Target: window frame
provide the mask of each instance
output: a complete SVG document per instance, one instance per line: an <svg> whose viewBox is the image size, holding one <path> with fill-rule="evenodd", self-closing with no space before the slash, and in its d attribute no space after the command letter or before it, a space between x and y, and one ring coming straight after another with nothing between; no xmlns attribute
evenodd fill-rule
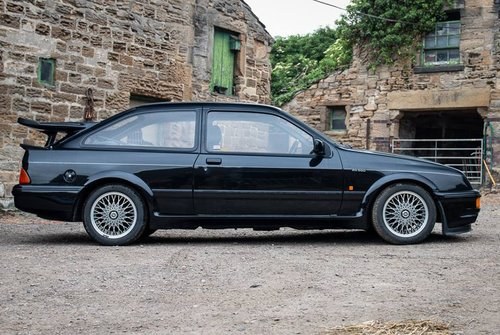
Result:
<svg viewBox="0 0 500 335"><path fill-rule="evenodd" d="M51 87L55 87L55 83L56 63L56 59L48 57L39 57L38 60L37 75L37 79L39 83L45 86ZM49 78L46 80L42 79L42 68L44 63L50 64L50 69Z"/></svg>
<svg viewBox="0 0 500 335"><path fill-rule="evenodd" d="M213 94L218 94L231 97L236 95L235 88L237 64L238 60L238 55L241 49L241 38L239 33L218 27L214 27L213 34L212 51L212 56L211 73L209 91ZM225 67L224 69L225 60L231 63L230 75L224 73ZM223 42L228 44L218 49L217 42L221 37L217 36L223 36ZM226 80L230 80L228 88L217 84L222 84ZM231 61L223 57L230 55ZM222 89L226 89L226 91L219 90L218 87ZM223 77L226 75L227 78Z"/></svg>
<svg viewBox="0 0 500 335"><path fill-rule="evenodd" d="M325 126L326 131L327 131L339 134L344 134L347 132L348 120L348 115L347 106L343 105L335 105L331 106L327 106L327 110L326 127ZM344 122L344 128L340 129L336 128L333 128L333 125L334 115L336 111L342 111L344 114L343 120ZM337 118L338 121L341 118Z"/></svg>
<svg viewBox="0 0 500 335"><path fill-rule="evenodd" d="M197 109L183 109L167 110L163 109L142 111L137 113L130 114L105 123L100 127L91 132L81 139L80 146L83 148L88 148L104 150L121 151L146 151L190 153L198 151L200 140L199 132L200 128L200 111ZM85 143L90 137L102 131L130 118L139 117L150 114L166 114L169 113L194 113L194 119L195 123L194 132L194 143L193 147L186 148L180 147L170 147L150 145L134 145L126 143L117 145L113 145L89 143ZM134 127L129 127L129 130ZM131 121L134 123L137 121ZM150 125L155 123L150 123Z"/></svg>
<svg viewBox="0 0 500 335"><path fill-rule="evenodd" d="M461 65L460 43L462 34L461 20L449 20L437 22L432 32L430 32L423 37L421 54L420 61L421 66L426 67L454 66ZM430 51L436 51L436 58L437 58L437 52L442 51L448 51L448 61L438 62L437 60L434 62L426 62L426 53ZM448 24L458 24L458 28L459 30L457 34L449 34L439 35L438 31L440 26L444 25L446 23L446 29L450 29ZM458 61L450 61L449 54L450 51L458 51ZM446 37L448 41L447 46L438 46L438 41L437 43L439 37ZM432 47L427 47L426 42L430 35L434 35L434 39L435 45ZM458 37L458 42L456 46L450 46L449 41L451 36L455 36Z"/></svg>
<svg viewBox="0 0 500 335"><path fill-rule="evenodd" d="M242 111L232 110L225 110L211 109L205 114L205 118L203 134L203 151L209 154L225 155L252 156L281 157L312 157L316 155L312 151L309 153L281 153L259 152L232 151L218 150L209 150L207 146L208 134L208 129L210 125L209 118L209 113L219 113L223 114L236 113L241 113L253 115L259 114L271 116L280 119L301 131L311 138L312 148L314 147L314 140L318 138L316 135L305 129L291 120L274 113L263 111L256 111L246 110Z"/></svg>

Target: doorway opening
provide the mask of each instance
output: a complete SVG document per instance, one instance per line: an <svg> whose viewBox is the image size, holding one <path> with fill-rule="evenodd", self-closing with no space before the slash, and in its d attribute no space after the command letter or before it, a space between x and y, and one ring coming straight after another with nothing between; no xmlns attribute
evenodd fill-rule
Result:
<svg viewBox="0 0 500 335"><path fill-rule="evenodd" d="M484 121L476 110L447 111L436 111L404 112L400 121L399 139L392 140L392 152L414 156L430 160L456 168L464 172L472 184L481 184L482 178L483 136Z"/></svg>
<svg viewBox="0 0 500 335"><path fill-rule="evenodd" d="M463 138L467 139L482 138L483 134L483 118L474 110L467 110L465 111L412 112L404 112L400 124L400 138L429 139L459 139Z"/></svg>

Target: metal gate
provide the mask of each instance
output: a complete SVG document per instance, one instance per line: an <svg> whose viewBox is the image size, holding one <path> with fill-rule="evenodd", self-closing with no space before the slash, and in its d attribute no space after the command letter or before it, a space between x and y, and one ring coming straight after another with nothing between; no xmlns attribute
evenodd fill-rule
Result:
<svg viewBox="0 0 500 335"><path fill-rule="evenodd" d="M471 184L478 185L482 184L483 139L393 139L392 144L392 152L407 155L418 157L436 162L459 169L466 175Z"/></svg>

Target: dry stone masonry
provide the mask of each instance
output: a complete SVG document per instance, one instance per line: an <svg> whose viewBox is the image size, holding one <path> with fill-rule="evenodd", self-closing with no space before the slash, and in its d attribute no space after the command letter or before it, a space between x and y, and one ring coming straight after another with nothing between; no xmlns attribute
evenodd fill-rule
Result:
<svg viewBox="0 0 500 335"><path fill-rule="evenodd" d="M0 0L0 208L12 206L11 190L17 179L20 160L23 152L18 143L40 140L36 133L16 124L18 116L43 121L60 121L81 120L89 100L86 94L92 88L93 104L97 119L103 119L129 107L135 96L145 100L185 101L193 100L270 102L270 68L269 55L272 39L262 24L243 0L150 0L118 1L94 0L32 0L26 1ZM236 55L234 96L211 93L213 35L216 28L232 32L242 44ZM55 70L52 83L40 82L40 59L54 60Z"/></svg>
<svg viewBox="0 0 500 335"><path fill-rule="evenodd" d="M474 115L481 119L479 132L488 136L488 150L494 155L488 158L496 170L500 167L500 1L482 0L456 1L455 9L459 11L461 27L460 52L461 61L457 66L428 68L419 65L420 54L415 55L415 60L399 63L392 66L379 66L374 72L362 61L363 57L358 53L349 69L335 73L304 91L297 94L292 101L283 108L338 140L356 147L386 151L390 151L391 140L395 138L412 138L412 127L407 125L406 121L431 115L446 114L448 119L459 118L463 115L475 120ZM346 111L346 131L332 131L328 129L329 112L333 106L344 106ZM458 125L463 137L467 137L467 125Z"/></svg>

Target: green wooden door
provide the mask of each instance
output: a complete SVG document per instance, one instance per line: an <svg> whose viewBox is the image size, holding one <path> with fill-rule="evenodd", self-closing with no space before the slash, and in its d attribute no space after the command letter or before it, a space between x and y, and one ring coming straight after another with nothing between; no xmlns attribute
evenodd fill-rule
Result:
<svg viewBox="0 0 500 335"><path fill-rule="evenodd" d="M210 88L212 92L215 92L227 95L233 95L234 66L235 58L234 52L230 49L231 37L229 33L219 30L215 30L214 38L213 57L212 76Z"/></svg>

